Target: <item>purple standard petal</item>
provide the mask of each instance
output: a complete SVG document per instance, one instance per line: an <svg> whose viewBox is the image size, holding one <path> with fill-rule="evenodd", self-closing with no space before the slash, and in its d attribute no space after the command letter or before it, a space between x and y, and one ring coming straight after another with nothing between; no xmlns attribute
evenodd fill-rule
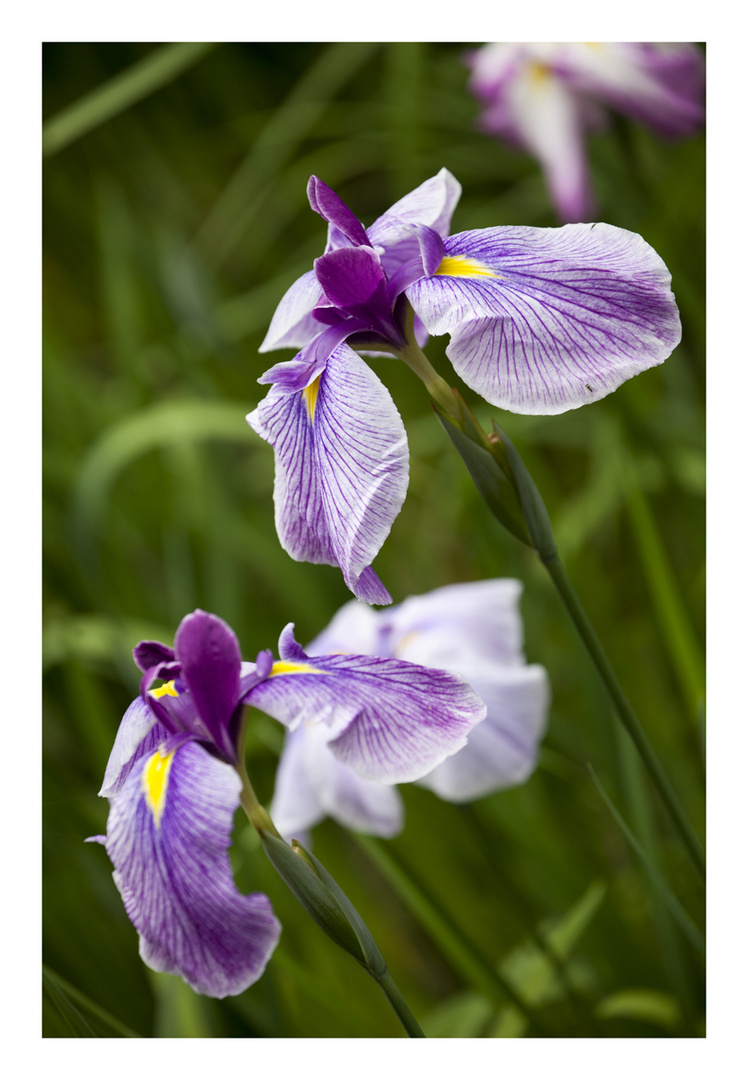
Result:
<svg viewBox="0 0 748 1080"><path fill-rule="evenodd" d="M393 786L361 778L335 758L328 748L330 730L323 724L305 725L287 734L277 773L271 811L272 818L282 835L290 839L310 829L328 815L347 828L373 835L392 837L401 831L403 822L403 807L401 798Z"/></svg>
<svg viewBox="0 0 748 1080"><path fill-rule="evenodd" d="M275 519L280 542L293 559L339 566L352 593L368 603L387 604L392 599L370 566L385 540L406 496L408 480L408 451L405 430L391 396L370 368L346 345L334 350L324 371L302 391L291 394L275 386L247 420L251 427L275 448Z"/></svg>
<svg viewBox="0 0 748 1080"><path fill-rule="evenodd" d="M680 341L681 329L677 307L670 288L670 273L656 252L638 235L603 223L548 229L509 226L461 233L445 242L445 257L434 278L417 281L405 292L430 334L451 334L447 354L466 384L495 406L523 414L555 414L604 398L627 379L665 360Z"/></svg>
<svg viewBox="0 0 748 1080"><path fill-rule="evenodd" d="M457 675L395 660L352 655L306 656L296 647L291 661L282 658L292 650L281 649L281 661L275 664L270 678L250 691L247 700L293 730L305 723L324 723L330 731L329 748L337 759L366 779L395 783L418 779L465 744L469 731L485 716L485 706L466 682Z"/></svg>
<svg viewBox="0 0 748 1080"><path fill-rule="evenodd" d="M313 175L308 182L307 193L311 207L326 221L344 235L353 246L368 244L367 236L363 226L341 198L325 183L317 177Z"/></svg>
<svg viewBox="0 0 748 1080"><path fill-rule="evenodd" d="M443 238L449 234L452 215L461 194L461 185L445 167L439 173L399 200L367 229L368 242L382 250L382 263L390 278L404 263L418 255L417 237L412 232L413 225L428 226Z"/></svg>
<svg viewBox="0 0 748 1080"><path fill-rule="evenodd" d="M106 848L115 868L114 879L123 897L126 912L140 934L140 954L145 963L156 971L179 974L198 993L219 998L240 993L260 977L279 939L280 927L267 897L259 892L244 896L235 887L228 857L234 813L238 806L241 781L232 767L218 760L191 741L169 755L157 751L144 759L142 767L132 772L120 794L111 803Z"/></svg>
<svg viewBox="0 0 748 1080"><path fill-rule="evenodd" d="M470 666L463 663L461 671L487 704L486 719L468 734L467 745L458 753L448 758L432 772L417 782L447 801L465 802L523 783L536 768L539 743L545 731L550 697L547 675L543 666L504 667L474 660Z"/></svg>
<svg viewBox="0 0 748 1080"><path fill-rule="evenodd" d="M231 722L240 699L239 686L242 660L238 641L232 629L219 617L198 609L183 619L175 635L175 651L182 667L181 676L190 693L197 712L215 744L231 761L236 753L230 735Z"/></svg>

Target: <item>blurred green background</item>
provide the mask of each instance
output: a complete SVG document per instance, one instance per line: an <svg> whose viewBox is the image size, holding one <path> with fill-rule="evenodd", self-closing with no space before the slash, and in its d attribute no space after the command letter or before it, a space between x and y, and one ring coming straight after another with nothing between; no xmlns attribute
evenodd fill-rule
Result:
<svg viewBox="0 0 748 1080"><path fill-rule="evenodd" d="M280 296L324 248L325 227L305 199L307 177L319 174L368 225L394 201L446 165L464 186L452 231L502 224L557 225L536 163L477 133L461 44L395 43L164 45L136 43L61 43L44 46L44 288L44 1034L53 1037L399 1037L399 1023L375 984L311 922L263 857L248 826L237 820L233 858L240 887L267 891L285 929L265 976L242 996L218 1002L196 996L176 977L155 975L143 966L103 849L81 841L105 830L107 803L96 796L119 720L138 687L130 649L143 636L170 641L181 616L200 605L233 625L247 659L275 644L281 628L294 620L300 642L311 640L349 597L338 569L293 563L276 542L272 504L273 454L243 420L264 394L255 379L286 352L261 357L257 351ZM554 697L539 768L527 784L460 809L417 787L404 788L407 828L391 842L363 840L328 822L314 831L314 849L368 922L402 992L428 1035L446 1037L579 1036L703 1036L703 891L648 784L544 570L488 513L433 414L422 386L402 363L372 360L404 417L411 449L410 495L374 567L397 601L450 582L500 576L522 579L527 658L548 668ZM602 220L642 233L669 265L683 320L683 342L665 364L634 379L600 403L555 418L500 415L460 387L482 421L494 414L520 450L548 504L563 557L610 658L700 835L703 831L704 467L704 138L665 143L637 125L619 119L588 144ZM283 728L257 713L248 734L249 769L261 798L270 799ZM440 373L458 386L439 339L426 350Z"/></svg>

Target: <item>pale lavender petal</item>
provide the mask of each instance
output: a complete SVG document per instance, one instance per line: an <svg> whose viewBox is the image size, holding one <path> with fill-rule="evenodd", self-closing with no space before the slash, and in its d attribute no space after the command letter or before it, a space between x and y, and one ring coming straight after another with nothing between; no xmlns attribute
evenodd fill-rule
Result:
<svg viewBox="0 0 748 1080"><path fill-rule="evenodd" d="M396 202L366 230L370 242L385 247L398 240L403 223L414 223L430 226L443 238L449 234L452 215L461 195L461 185L445 167L438 173Z"/></svg>
<svg viewBox="0 0 748 1080"><path fill-rule="evenodd" d="M166 777L161 784L147 781L153 766L151 756L144 758L142 769L134 770L110 808L106 848L115 868L114 879L122 895L127 913L140 935L140 955L146 964L157 971L179 974L196 992L219 998L240 993L260 977L279 938L280 926L264 893L240 894L235 886L227 852L230 845L234 813L239 804L241 781L233 768L215 758L193 741L178 748L170 759L158 761Z"/></svg>
<svg viewBox="0 0 748 1080"><path fill-rule="evenodd" d="M522 649L523 629L518 607L522 584L514 579L495 579L483 581L459 583L442 587L420 596L411 597L389 610L378 613L377 620L380 636L377 655L391 656L428 666L463 672L462 665L474 664L476 658L483 657L493 665L514 666L525 663ZM325 634L325 642L336 624L334 619ZM367 648L362 652L374 651Z"/></svg>
<svg viewBox="0 0 748 1080"><path fill-rule="evenodd" d="M403 822L402 800L393 786L361 778L335 758L328 748L329 729L322 724L304 725L287 734L277 774L270 816L283 836L290 839L311 828L328 815L345 827L373 835L391 837L401 831Z"/></svg>
<svg viewBox="0 0 748 1080"><path fill-rule="evenodd" d="M660 257L639 235L603 223L548 229L509 226L461 233L445 242L445 272L416 282L407 291L408 298L431 334L451 334L447 354L466 384L495 406L526 414L556 414L602 398L631 377L663 361L679 343L681 332L678 310L670 288L670 274Z"/></svg>
<svg viewBox="0 0 748 1080"><path fill-rule="evenodd" d="M703 101L704 93L705 69L704 53L693 43L642 43L602 42L598 43L567 43L560 51L555 65L560 76L579 92L595 97L616 109L646 124L666 136L688 135L703 125L705 114Z"/></svg>
<svg viewBox="0 0 748 1080"><path fill-rule="evenodd" d="M442 238L449 234L452 214L461 194L461 185L444 167L437 175L431 178L397 202L370 226L367 232L370 243L381 250L381 260L388 277L392 278L403 265L419 257L419 234L412 226L427 226Z"/></svg>
<svg viewBox="0 0 748 1080"><path fill-rule="evenodd" d="M102 786L99 795L103 797L111 797L121 789L134 764L147 752L152 752L167 736L167 731L163 726L157 723L155 714L139 696L130 705L122 718L106 768Z"/></svg>
<svg viewBox="0 0 748 1080"><path fill-rule="evenodd" d="M545 731L550 695L546 671L539 665L503 668L484 664L476 664L462 671L487 704L486 720L470 732L466 746L417 783L432 790L443 799L454 802L466 802L519 784L527 780L536 767L539 743Z"/></svg>
<svg viewBox="0 0 748 1080"><path fill-rule="evenodd" d="M408 481L408 453L405 429L391 396L371 369L346 345L331 353L327 366L313 386L297 394L284 393L274 387L247 420L255 431L275 448L275 521L281 545L296 560L340 566L347 585L359 599L384 605L392 600L370 566L386 538L404 500Z"/></svg>
<svg viewBox="0 0 748 1080"><path fill-rule="evenodd" d="M326 628L317 635L304 651L310 656L350 652L362 655L386 655L377 652L377 645L379 638L379 614L369 606L356 600L352 600L340 608Z"/></svg>
<svg viewBox="0 0 748 1080"><path fill-rule="evenodd" d="M281 348L301 348L320 332L321 326L311 313L322 297L322 291L314 271L310 270L304 274L290 287L281 300L273 316L266 336L259 348L259 352L266 352Z"/></svg>
<svg viewBox="0 0 748 1080"><path fill-rule="evenodd" d="M506 98L501 105L511 116L515 133L524 148L534 155L542 166L553 201L562 220L569 222L589 220L594 206L587 167L584 137L584 103L574 92L549 71L528 65L506 88ZM490 109L483 125L491 126Z"/></svg>
<svg viewBox="0 0 748 1080"><path fill-rule="evenodd" d="M324 723L330 731L329 748L338 759L366 779L396 783L419 778L465 744L468 732L485 716L485 706L464 680L453 674L395 660L350 655L313 656L299 661L298 656L292 663L276 665L278 672L249 692L247 700L293 730L305 723Z"/></svg>

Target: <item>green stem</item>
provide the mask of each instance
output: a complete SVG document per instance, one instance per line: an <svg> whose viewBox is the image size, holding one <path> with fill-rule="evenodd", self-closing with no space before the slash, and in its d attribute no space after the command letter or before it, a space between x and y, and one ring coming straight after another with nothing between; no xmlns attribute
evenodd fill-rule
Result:
<svg viewBox="0 0 748 1080"><path fill-rule="evenodd" d="M237 741L237 770L242 780L241 804L250 822L259 833L267 855L286 883L321 928L342 948L355 958L381 988L409 1037L425 1037L388 970L379 950L360 916L333 878L318 860L295 842L290 849L276 828L269 814L257 798L247 773L244 752L246 733L246 715L242 720ZM292 858L295 870L289 879L287 858ZM284 856L279 865L276 841L280 841L280 852ZM346 933L340 934L340 919L345 921ZM276 838L272 842L267 835Z"/></svg>
<svg viewBox="0 0 748 1080"><path fill-rule="evenodd" d="M559 556L555 554L542 560L598 671L614 704L617 713L638 751L678 831L702 877L706 874L704 853L686 816L671 784L619 683Z"/></svg>
<svg viewBox="0 0 748 1080"><path fill-rule="evenodd" d="M424 1034L407 1005L388 970L384 974L376 979L409 1037L425 1038Z"/></svg>
<svg viewBox="0 0 748 1080"><path fill-rule="evenodd" d="M436 371L428 359L417 344L413 333L414 313L411 307L406 314L406 327L405 331L408 344L398 351L398 355L414 372L421 379L430 395L449 415L459 419L455 404L455 396L449 385Z"/></svg>

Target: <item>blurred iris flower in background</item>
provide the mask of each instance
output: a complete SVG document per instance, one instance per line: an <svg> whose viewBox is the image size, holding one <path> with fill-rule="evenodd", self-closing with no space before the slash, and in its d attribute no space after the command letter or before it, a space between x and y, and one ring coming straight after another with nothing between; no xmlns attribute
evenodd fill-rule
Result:
<svg viewBox="0 0 748 1080"><path fill-rule="evenodd" d="M467 745L417 781L447 801L466 802L524 782L535 769L539 742L545 730L550 695L546 670L538 664L527 665L522 650L523 627L517 606L522 586L517 580L500 579L444 586L422 596L413 597L386 611L377 612L353 599L339 610L328 627L307 647L312 664L317 653L360 652L379 657L393 657L460 673L487 704L486 719L469 733ZM328 815L349 828L389 838L403 828L403 803L394 785L363 780L331 751L329 731L319 726L301 726L287 734L277 776L271 812L276 825L285 837L301 835Z"/></svg>
<svg viewBox="0 0 748 1080"><path fill-rule="evenodd" d="M261 348L301 347L297 356L266 371L258 381L272 384L269 394L247 418L251 427L275 448L275 524L283 547L296 560L341 566L346 583L359 600L387 605L392 599L371 566L404 502L409 477L406 432L390 394L349 345L387 351L412 361L428 334L450 334L446 352L464 382L492 404L518 413L554 415L602 398L632 376L665 360L681 339L680 321L666 264L638 234L608 225L570 225L562 228L496 227L446 235L461 186L445 168L386 211L367 231L338 196L315 176L308 183L309 204L329 222L326 253L284 294ZM415 313L412 340L407 326L409 305Z"/></svg>
<svg viewBox="0 0 748 1080"><path fill-rule="evenodd" d="M243 705L254 704L295 731L322 727L330 749L344 768L365 779L395 782L418 779L465 745L469 731L485 717L486 707L462 677L402 660L350 655L308 658L294 640L291 625L281 634L277 663L268 650L259 654L256 664L242 662L237 637L219 617L199 610L184 618L177 631L174 649L153 641L140 642L133 654L142 671L141 696L130 705L119 728L100 794L112 800L106 837L90 838L104 844L115 867L114 877L129 916L139 932L141 958L154 970L180 974L195 991L215 997L239 994L261 976L281 933L267 897L258 892L245 897L236 889L228 857L234 814L243 798L244 774L241 734ZM167 680L150 690L155 679Z"/></svg>
<svg viewBox="0 0 748 1080"><path fill-rule="evenodd" d="M664 137L688 136L698 131L704 121L705 62L703 52L692 43L546 42L498 43L488 44L470 53L466 59L471 70L469 88L485 107L478 123L484 131L521 148L536 157L542 167L550 194L560 219L569 222L588 221L593 214L595 202L588 169L585 141L587 132L605 127L608 107L646 125Z"/></svg>

